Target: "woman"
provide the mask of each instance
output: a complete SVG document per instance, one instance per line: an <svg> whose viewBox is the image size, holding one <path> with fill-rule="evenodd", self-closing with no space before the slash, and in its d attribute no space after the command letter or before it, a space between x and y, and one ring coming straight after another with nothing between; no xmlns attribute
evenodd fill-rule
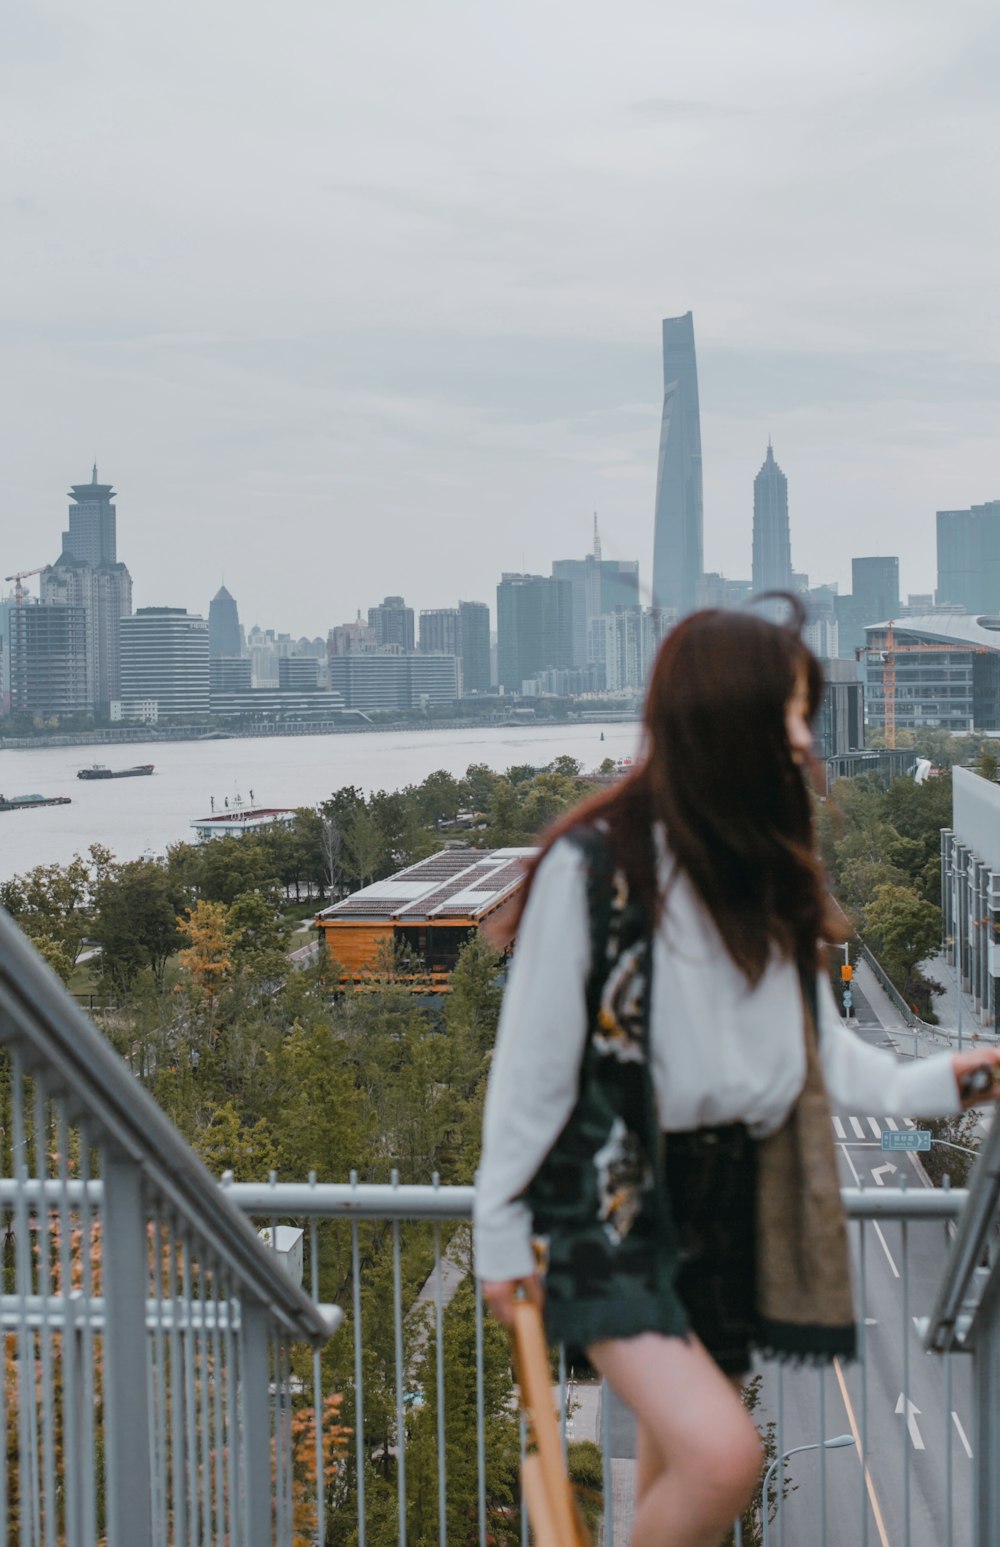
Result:
<svg viewBox="0 0 1000 1547"><path fill-rule="evenodd" d="M829 1102L881 1116L956 1112L992 1079L1000 1054L993 1050L900 1063L844 1028L820 960L820 941L843 937L817 862L806 770L822 684L818 663L801 641L802 607L789 597L795 626L780 626L752 613L701 611L674 628L654 664L645 708L645 757L625 779L570 815L548 836L529 874L488 1091L476 1208L477 1270L488 1306L506 1324L519 1291L544 1299L549 1334L582 1349L636 1416L638 1465L633 1547L710 1547L745 1507L759 1478L761 1447L738 1392L754 1346L784 1356L822 1360L854 1352L854 1325ZM544 1286L535 1269L539 1236L548 1255Z"/></svg>

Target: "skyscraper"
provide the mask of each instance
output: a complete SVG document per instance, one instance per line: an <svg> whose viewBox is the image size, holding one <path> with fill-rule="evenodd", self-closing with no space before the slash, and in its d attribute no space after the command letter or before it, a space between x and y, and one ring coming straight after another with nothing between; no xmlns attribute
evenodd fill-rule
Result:
<svg viewBox="0 0 1000 1547"><path fill-rule="evenodd" d="M368 609L368 624L375 632L378 648L397 647L407 653L414 652L414 612L412 607L407 607L402 596L387 596L380 605Z"/></svg>
<svg viewBox="0 0 1000 1547"><path fill-rule="evenodd" d="M210 602L208 620L209 654L211 658L239 658L243 653L243 641L236 601L223 584Z"/></svg>
<svg viewBox="0 0 1000 1547"><path fill-rule="evenodd" d="M209 709L209 663L207 623L201 616L188 614L184 608L148 607L120 620L122 718L135 718L145 714L145 705L156 703L158 719L176 718L181 719L206 714Z"/></svg>
<svg viewBox="0 0 1000 1547"><path fill-rule="evenodd" d="M523 682L546 668L566 669L572 666L572 588L569 581L525 574L505 573L497 589L498 677L500 686L508 692L520 693Z"/></svg>
<svg viewBox="0 0 1000 1547"><path fill-rule="evenodd" d="M70 606L82 608L85 616L85 652L87 691L90 711L106 718L112 701L120 696L120 620L132 613L132 581L127 567L116 559L116 512L112 485L98 483L96 464L90 483L73 487L68 530L63 533L63 549L58 559L41 574L40 587L41 600L51 606Z"/></svg>
<svg viewBox="0 0 1000 1547"><path fill-rule="evenodd" d="M696 608L698 584L703 570L703 522L702 469L698 388L692 313L663 320L664 399L660 437L655 512L653 578L654 606L675 610L679 617Z"/></svg>
<svg viewBox="0 0 1000 1547"><path fill-rule="evenodd" d="M69 530L63 533L63 551L95 567L116 563L116 509L112 501L115 497L112 485L98 483L98 471L95 463L90 483L71 487L70 495L74 502L69 508Z"/></svg>
<svg viewBox="0 0 1000 1547"><path fill-rule="evenodd" d="M585 668L592 659L590 648L591 629L596 619L612 613L618 608L631 608L639 605L639 567L637 561L607 560L602 557L599 531L595 512L593 551L581 559L554 560L552 566L552 578L569 582L572 589L572 603L573 667Z"/></svg>
<svg viewBox="0 0 1000 1547"><path fill-rule="evenodd" d="M1000 613L1000 499L967 509L937 512L937 565L938 575L937 604L960 603L967 613Z"/></svg>
<svg viewBox="0 0 1000 1547"><path fill-rule="evenodd" d="M774 590L793 590L793 575L790 542L787 478L774 458L772 446L769 439L765 460L754 481L753 549L752 554L752 590L755 595Z"/></svg>
<svg viewBox="0 0 1000 1547"><path fill-rule="evenodd" d="M490 657L490 612L487 603L475 601L459 601L462 680L463 693L489 693L491 684Z"/></svg>

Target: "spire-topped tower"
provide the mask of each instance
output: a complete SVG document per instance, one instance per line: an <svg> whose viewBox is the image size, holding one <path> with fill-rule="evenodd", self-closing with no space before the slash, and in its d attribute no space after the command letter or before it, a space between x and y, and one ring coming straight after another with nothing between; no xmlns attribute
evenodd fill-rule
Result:
<svg viewBox="0 0 1000 1547"><path fill-rule="evenodd" d="M752 588L754 595L768 591L793 589L793 575L790 545L787 478L775 460L769 435L765 461L754 481L754 502L752 576Z"/></svg>
<svg viewBox="0 0 1000 1547"><path fill-rule="evenodd" d="M115 564L117 560L115 492L111 484L101 484L98 480L98 469L95 461L90 482L71 487L70 496L74 503L69 507L69 528L63 535L63 552L96 567Z"/></svg>
<svg viewBox="0 0 1000 1547"><path fill-rule="evenodd" d="M595 510L593 520L593 556L599 563L601 560L601 545L597 513Z"/></svg>

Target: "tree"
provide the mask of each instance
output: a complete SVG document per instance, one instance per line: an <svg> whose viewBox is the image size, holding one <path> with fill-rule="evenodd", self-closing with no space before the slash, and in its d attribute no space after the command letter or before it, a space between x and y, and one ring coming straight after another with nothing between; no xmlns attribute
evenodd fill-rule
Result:
<svg viewBox="0 0 1000 1547"><path fill-rule="evenodd" d="M43 865L0 885L0 901L65 983L71 976L84 941L90 930L93 913L91 892L92 882L91 865L77 854L67 865ZM106 863L108 851L97 847L98 864Z"/></svg>
<svg viewBox="0 0 1000 1547"><path fill-rule="evenodd" d="M278 1166L279 1150L268 1123L263 1117L249 1126L231 1101L216 1108L209 1124L196 1143L196 1147L210 1170L217 1175L231 1170L235 1179L248 1181L265 1179Z"/></svg>
<svg viewBox="0 0 1000 1547"><path fill-rule="evenodd" d="M129 990L142 967L149 967L158 985L162 988L165 965L182 943L177 919L188 898L161 861L142 859L107 868L94 889L94 932L101 945L100 975L120 990Z"/></svg>
<svg viewBox="0 0 1000 1547"><path fill-rule="evenodd" d="M885 883L877 886L863 914L866 938L888 974L903 994L907 997L911 979L919 963L938 948L941 940L942 918L940 909L922 899L913 888Z"/></svg>
<svg viewBox="0 0 1000 1547"><path fill-rule="evenodd" d="M370 883L381 870L387 851L386 839L378 820L367 806L360 804L343 817L339 828L345 876L353 886L363 887Z"/></svg>
<svg viewBox="0 0 1000 1547"><path fill-rule="evenodd" d="M213 1001L221 988L232 977L234 937L229 925L227 908L221 903L200 900L177 921L180 934L188 943L178 954L179 964L191 981L199 998Z"/></svg>

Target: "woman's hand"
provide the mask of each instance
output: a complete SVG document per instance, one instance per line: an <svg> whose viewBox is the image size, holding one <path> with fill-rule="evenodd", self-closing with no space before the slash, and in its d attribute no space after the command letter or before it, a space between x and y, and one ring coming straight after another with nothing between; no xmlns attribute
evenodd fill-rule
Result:
<svg viewBox="0 0 1000 1547"><path fill-rule="evenodd" d="M994 1101L1000 1100L1000 1048L990 1047L953 1055L952 1061L956 1082L964 1109Z"/></svg>
<svg viewBox="0 0 1000 1547"><path fill-rule="evenodd" d="M481 1286L483 1298L495 1318L505 1326L510 1327L513 1321L513 1310L518 1299L527 1298L541 1307L544 1301L544 1294L541 1281L537 1274L527 1278L496 1281L483 1280Z"/></svg>

